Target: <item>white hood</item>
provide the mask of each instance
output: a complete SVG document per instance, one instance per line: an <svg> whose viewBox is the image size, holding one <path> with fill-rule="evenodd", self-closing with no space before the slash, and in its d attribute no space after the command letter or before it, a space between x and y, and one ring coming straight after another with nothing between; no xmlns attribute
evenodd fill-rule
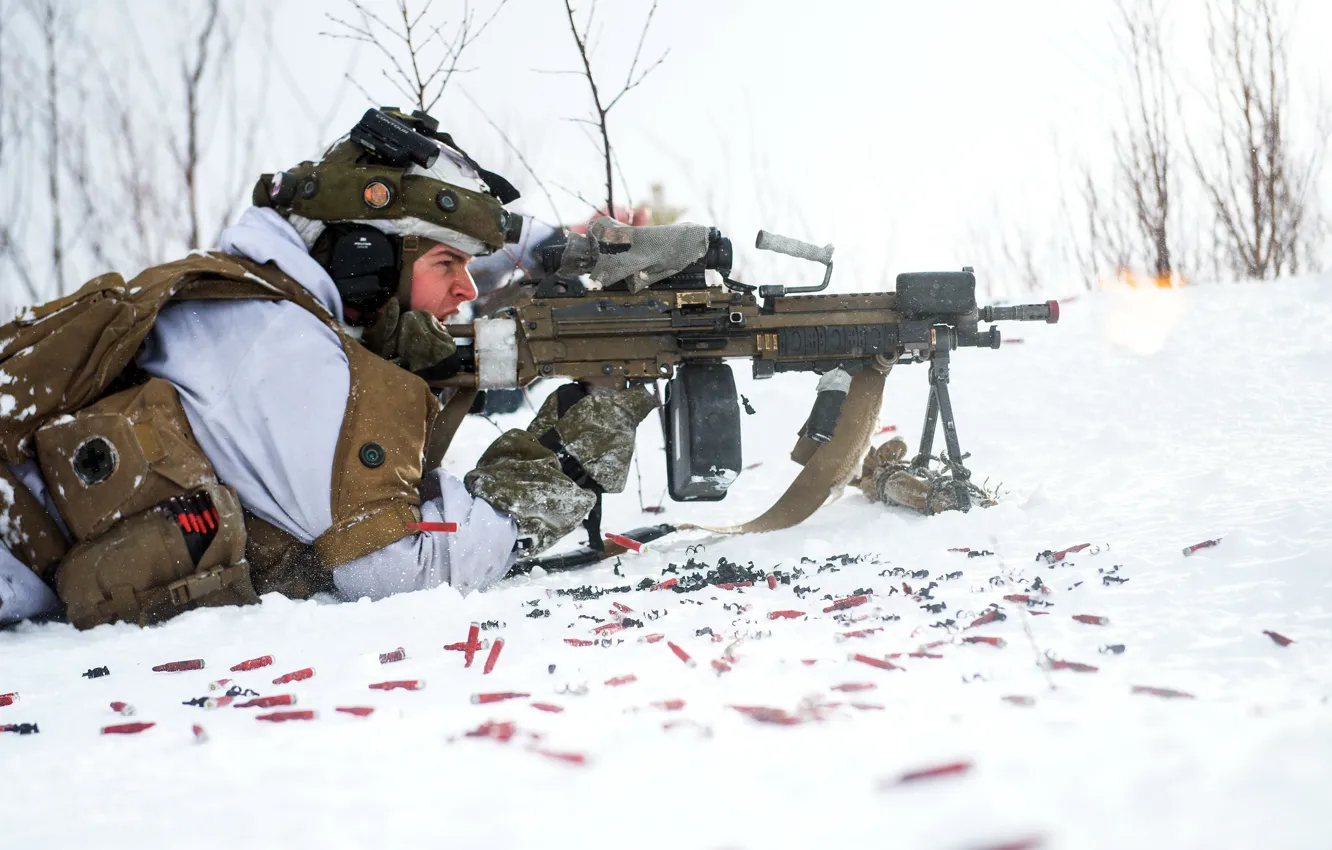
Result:
<svg viewBox="0 0 1332 850"><path fill-rule="evenodd" d="M310 255L305 241L292 224L272 209L252 207L244 212L237 223L225 229L220 236L218 248L222 252L245 257L260 264L272 262L284 273L302 285L341 323L345 323L341 298L331 277Z"/></svg>

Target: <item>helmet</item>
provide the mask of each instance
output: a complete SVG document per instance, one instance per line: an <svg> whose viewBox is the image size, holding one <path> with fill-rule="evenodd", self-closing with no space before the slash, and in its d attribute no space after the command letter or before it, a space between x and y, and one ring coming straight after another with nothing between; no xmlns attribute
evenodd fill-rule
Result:
<svg viewBox="0 0 1332 850"><path fill-rule="evenodd" d="M254 205L270 207L287 217L306 242L314 258L329 272L343 299L356 315L367 318L394 296L409 302L413 262L439 243L473 256L489 253L519 238L522 217L502 207L519 196L506 179L481 167L446 134L439 132L436 120L419 111L407 115L392 107L368 110L349 134L332 145L318 162L306 161L288 171L262 175L253 192Z"/></svg>

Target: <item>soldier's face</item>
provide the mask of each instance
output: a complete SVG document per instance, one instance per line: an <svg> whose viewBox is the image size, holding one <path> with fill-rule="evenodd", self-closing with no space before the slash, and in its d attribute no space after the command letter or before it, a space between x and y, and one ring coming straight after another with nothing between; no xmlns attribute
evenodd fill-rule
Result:
<svg viewBox="0 0 1332 850"><path fill-rule="evenodd" d="M458 313L461 305L475 299L479 293L467 268L472 257L445 245L437 244L414 262L413 270L410 308L425 310L442 321Z"/></svg>

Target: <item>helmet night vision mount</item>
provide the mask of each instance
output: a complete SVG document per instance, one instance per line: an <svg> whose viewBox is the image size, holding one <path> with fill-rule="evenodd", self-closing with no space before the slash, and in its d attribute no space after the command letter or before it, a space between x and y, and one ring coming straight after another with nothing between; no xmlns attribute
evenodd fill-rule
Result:
<svg viewBox="0 0 1332 850"><path fill-rule="evenodd" d="M348 319L366 320L393 296L408 291L414 261L442 241L432 235L456 234L479 249L467 253L493 251L520 240L523 217L502 207L520 195L504 177L485 169L456 144L450 135L439 131L438 121L422 111L405 114L394 106L367 110L345 139L333 145L319 162L306 161L288 171L262 175L252 195L255 205L327 224L311 249L311 255L329 272L345 304L358 314ZM468 167L484 185L484 192L440 180L436 164L446 148L462 180Z"/></svg>

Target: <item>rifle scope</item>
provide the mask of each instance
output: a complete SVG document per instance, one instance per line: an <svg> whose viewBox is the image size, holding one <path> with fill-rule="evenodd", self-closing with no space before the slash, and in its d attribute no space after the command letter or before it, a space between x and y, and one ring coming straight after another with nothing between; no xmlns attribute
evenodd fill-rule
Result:
<svg viewBox="0 0 1332 850"><path fill-rule="evenodd" d="M723 236L717 228L709 228L708 247L703 256L686 267L677 276L701 275L706 270L717 270L723 277L729 277L733 263L733 250L731 240ZM595 252L580 255L576 270L580 274L590 273L599 255L621 253L634 249L632 245L597 241ZM559 272L565 260L565 252L570 243L565 241L542 248L537 251L543 273L550 275ZM574 233L574 239L587 239Z"/></svg>

